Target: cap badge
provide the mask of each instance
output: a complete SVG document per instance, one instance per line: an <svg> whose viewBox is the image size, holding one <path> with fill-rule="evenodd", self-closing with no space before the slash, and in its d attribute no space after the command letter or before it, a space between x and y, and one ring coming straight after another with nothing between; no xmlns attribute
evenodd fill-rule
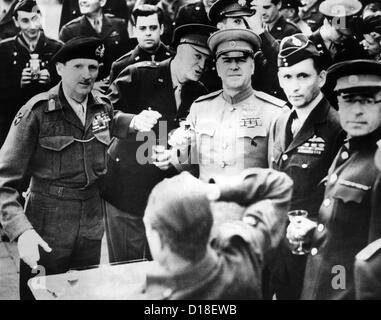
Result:
<svg viewBox="0 0 381 320"><path fill-rule="evenodd" d="M95 51L95 55L98 57L103 58L105 52L105 48L103 44L99 46L98 46Z"/></svg>
<svg viewBox="0 0 381 320"><path fill-rule="evenodd" d="M298 38L294 37L292 38L292 42L295 46L299 47L302 46L302 43Z"/></svg>
<svg viewBox="0 0 381 320"><path fill-rule="evenodd" d="M236 42L234 41L230 41L230 43L229 43L231 47L236 47Z"/></svg>
<svg viewBox="0 0 381 320"><path fill-rule="evenodd" d="M241 6L245 6L246 4L246 0L238 0L238 4Z"/></svg>
<svg viewBox="0 0 381 320"><path fill-rule="evenodd" d="M359 81L359 80L358 76L355 75L351 75L348 79L349 83L353 85L357 84Z"/></svg>

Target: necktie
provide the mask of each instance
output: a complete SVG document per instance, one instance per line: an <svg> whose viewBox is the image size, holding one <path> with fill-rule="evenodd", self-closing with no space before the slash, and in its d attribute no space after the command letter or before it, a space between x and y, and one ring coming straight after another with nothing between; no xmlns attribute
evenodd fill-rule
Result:
<svg viewBox="0 0 381 320"><path fill-rule="evenodd" d="M288 119L286 127L286 131L285 142L286 148L290 145L293 139L292 125L295 118L296 117L297 117L295 109L290 115L289 119Z"/></svg>
<svg viewBox="0 0 381 320"><path fill-rule="evenodd" d="M79 107L78 110L79 114L78 115L80 119L82 124L85 125L86 119L86 110L85 106L81 103L79 103Z"/></svg>
<svg viewBox="0 0 381 320"><path fill-rule="evenodd" d="M293 111L293 119L291 127L292 136L295 137L298 132L299 131L301 126L300 121L297 115L296 111Z"/></svg>

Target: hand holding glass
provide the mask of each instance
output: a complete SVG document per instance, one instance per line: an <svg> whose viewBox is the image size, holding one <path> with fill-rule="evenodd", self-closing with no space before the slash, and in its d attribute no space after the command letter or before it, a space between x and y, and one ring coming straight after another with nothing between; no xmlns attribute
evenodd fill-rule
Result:
<svg viewBox="0 0 381 320"><path fill-rule="evenodd" d="M304 220L302 219L307 217L308 216L308 212L304 210L295 210L288 212L288 214L289 219L291 225L292 223L297 230L299 224L303 223L301 222ZM309 252L309 251L304 248L303 247L304 242L303 240L293 241L289 239L289 242L293 245L297 245L292 249L292 253L296 255L304 255Z"/></svg>

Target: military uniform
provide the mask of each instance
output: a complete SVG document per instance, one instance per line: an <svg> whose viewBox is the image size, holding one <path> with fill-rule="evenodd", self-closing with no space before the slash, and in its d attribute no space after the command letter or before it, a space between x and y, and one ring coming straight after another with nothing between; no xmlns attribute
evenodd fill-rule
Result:
<svg viewBox="0 0 381 320"><path fill-rule="evenodd" d="M187 24L194 23L199 23L209 25L213 25L211 21L208 18L203 1L196 1L196 2L184 5L185 6L180 7L180 8L176 16L174 23L175 27L176 27Z"/></svg>
<svg viewBox="0 0 381 320"><path fill-rule="evenodd" d="M153 131L158 138L160 127L162 138L166 138L167 133L179 126L179 119L187 116L191 104L198 97L207 92L205 87L200 82L190 82L185 84L181 92L181 104L177 110L173 88L170 69L171 58L159 63L149 62L141 62L130 66L121 72L110 88L110 96L115 108L135 115L149 108L162 114L158 124L154 127ZM137 151L146 145L149 151L156 140L150 140L144 143L134 135L126 140L115 140L110 147L108 163L108 173L102 180L101 186L103 198L113 206L131 216L139 220L141 224L148 196L154 186L163 179L174 174L174 171L163 171L159 169L150 162L140 164L137 158ZM110 261L121 261L142 258L141 250L135 249L133 244L124 249L127 244L120 243L120 239L114 237L113 246L109 247ZM120 223L113 228L111 224L115 221L110 217L109 225L115 237L119 227L120 232L128 233L124 225L120 229ZM144 229L140 231L140 237L144 236Z"/></svg>
<svg viewBox="0 0 381 320"><path fill-rule="evenodd" d="M12 37L18 34L19 30L16 26L13 19L13 11L18 1L14 1L8 11L3 17L0 21L0 40Z"/></svg>
<svg viewBox="0 0 381 320"><path fill-rule="evenodd" d="M271 124L280 114L285 102L261 92L256 92L250 88L231 99L225 95L221 90L199 98L193 103L187 120L191 123L195 133L192 146L192 156L198 165L200 172L200 179L208 182L211 177L222 176L228 176L237 174L246 168L257 167L265 168L269 166L267 157L268 147L268 136ZM185 168L179 164L178 169Z"/></svg>
<svg viewBox="0 0 381 320"><path fill-rule="evenodd" d="M88 19L84 16L75 19L63 26L60 32L60 40L66 42L71 39L78 36L93 37L97 37L102 40L105 46L105 53L104 64L100 72L99 79L103 79L109 75L112 63L118 58L131 49L131 45L127 31L127 27L126 22L122 19L111 16L107 14L103 15L102 29L99 35L92 26Z"/></svg>
<svg viewBox="0 0 381 320"><path fill-rule="evenodd" d="M288 36L290 36L297 33L302 33L299 29L294 23L287 21L281 14L275 23L272 27L271 30L268 30L273 37L277 40L280 41L284 38Z"/></svg>
<svg viewBox="0 0 381 320"><path fill-rule="evenodd" d="M79 8L78 1L74 0L62 0L62 7L60 21L59 29L61 29L65 24L78 17L82 15ZM130 13L125 1L115 0L108 0L103 8L103 12L114 15L119 18L121 18L127 21L129 19Z"/></svg>
<svg viewBox="0 0 381 320"><path fill-rule="evenodd" d="M306 22L312 31L313 33L317 30L323 25L324 17L322 13L319 10L320 3L323 1L319 0L316 0L314 4L308 8L307 9L301 8L299 15L302 20Z"/></svg>
<svg viewBox="0 0 381 320"><path fill-rule="evenodd" d="M48 38L41 32L37 45L34 51L30 52L27 45L20 34L14 37L4 40L0 42L0 68L1 72L0 81L0 103L1 107L0 118L1 125L0 142L1 146L5 139L13 119L20 107L28 101L32 97L37 94L47 90L58 83L59 79L54 66L48 65L52 57L62 46L61 42ZM41 61L40 69L48 69L51 77L51 82L47 85L39 84L37 80L22 89L20 83L22 70L27 67L32 53L38 54Z"/></svg>
<svg viewBox="0 0 381 320"><path fill-rule="evenodd" d="M355 264L354 271L354 275L356 294L356 299L363 300L381 300L381 238L371 243L357 254Z"/></svg>
<svg viewBox="0 0 381 320"><path fill-rule="evenodd" d="M225 201L234 202L248 209L242 220L226 223L219 228L217 234L211 237L211 250L207 251L204 258L179 272L174 275L162 268L157 268L155 272L148 273L144 289L139 298L144 299L161 299L180 300L195 299L199 300L248 299L261 299L261 273L263 262L263 255L272 247L276 246L285 223L287 206L292 190L291 180L285 174L269 170L253 169L242 172L235 186L228 185L221 188L221 195L218 201ZM163 198L163 208L168 202L168 209L163 211L169 222L165 223L176 230L189 230L190 226L196 225L203 216L199 214L197 219L187 211L187 206L197 206L203 212L199 198L191 199L193 188L198 188L198 193L205 186L199 181L191 181L183 174L160 184L154 189L155 195L168 194L169 199ZM182 199L175 188L180 188L185 184L191 185L186 200ZM156 210L150 207L150 202L146 210ZM186 219L181 215L187 215ZM179 219L179 215L184 219Z"/></svg>
<svg viewBox="0 0 381 320"><path fill-rule="evenodd" d="M111 67L110 78L110 82L114 81L121 71L122 71L128 66L132 64L144 61L160 62L169 58L173 55L170 49L161 42L159 46L154 53L150 53L141 48L139 45L129 52L121 57L113 63Z"/></svg>

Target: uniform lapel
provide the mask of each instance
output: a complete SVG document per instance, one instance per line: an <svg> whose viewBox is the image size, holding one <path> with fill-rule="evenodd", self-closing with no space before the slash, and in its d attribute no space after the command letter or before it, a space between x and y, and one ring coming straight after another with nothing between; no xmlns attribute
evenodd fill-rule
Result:
<svg viewBox="0 0 381 320"><path fill-rule="evenodd" d="M99 37L99 36L92 26L88 19L87 20L86 16L83 16L80 22L81 29L81 33L82 35Z"/></svg>
<svg viewBox="0 0 381 320"><path fill-rule="evenodd" d="M162 89L160 92L161 98L165 101L167 101L168 109L169 113L171 111L175 114L177 114L177 109L175 97L172 82L170 67L170 63L173 59L168 59L161 63L160 64L159 68L160 68L158 81L159 85Z"/></svg>
<svg viewBox="0 0 381 320"><path fill-rule="evenodd" d="M102 29L100 34L99 36L103 39L104 39L113 31L112 24L109 18L104 14L103 17L102 25Z"/></svg>
<svg viewBox="0 0 381 320"><path fill-rule="evenodd" d="M315 134L315 128L316 124L321 123L326 121L326 115L329 110L330 106L327 100L323 98L310 114L299 131L290 144L285 152L289 152L294 149L306 142L310 138Z"/></svg>
<svg viewBox="0 0 381 320"><path fill-rule="evenodd" d="M76 127L82 130L84 129L84 126L83 126L81 121L75 113L71 106L70 105L67 101L62 89L62 87L60 87L59 92L59 99L57 100L61 101L64 116L66 121L67 121Z"/></svg>

